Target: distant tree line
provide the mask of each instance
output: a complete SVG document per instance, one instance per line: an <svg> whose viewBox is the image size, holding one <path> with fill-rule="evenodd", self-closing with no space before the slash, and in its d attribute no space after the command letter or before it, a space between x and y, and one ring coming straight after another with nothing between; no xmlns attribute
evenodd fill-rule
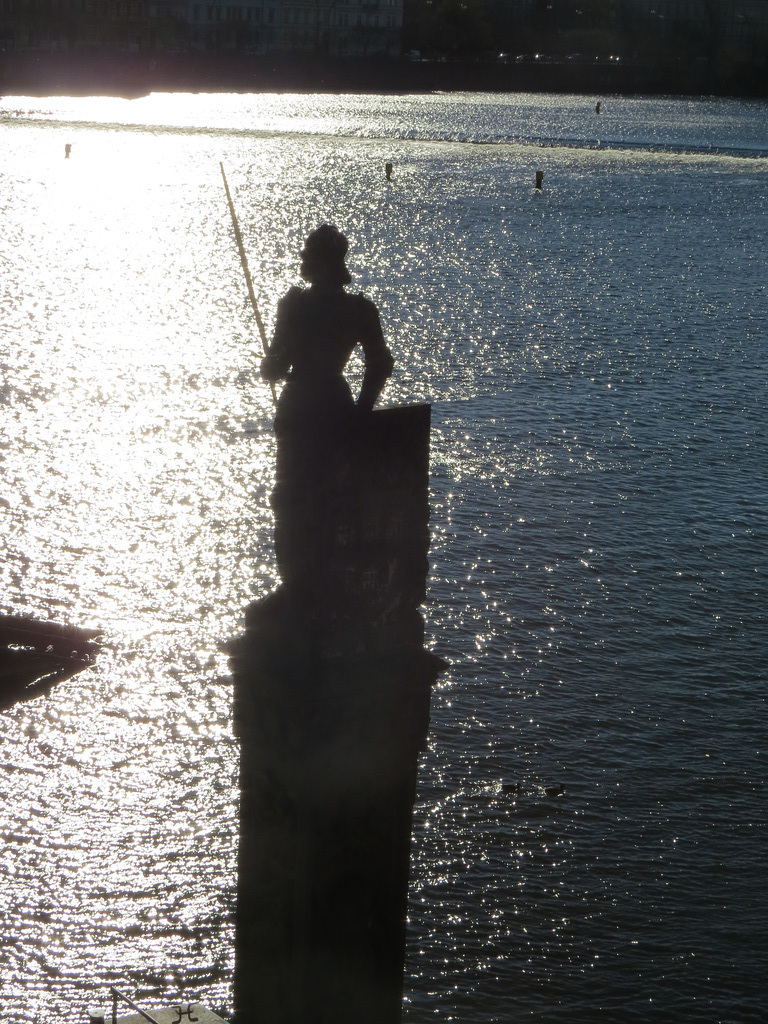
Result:
<svg viewBox="0 0 768 1024"><path fill-rule="evenodd" d="M403 51L417 51L425 58L475 60L503 54L502 60L540 56L553 59L609 57L659 64L702 62L716 68L722 76L743 66L768 68L768 0L761 5L740 4L737 0L690 0L685 4L636 4L626 0L404 0Z"/></svg>

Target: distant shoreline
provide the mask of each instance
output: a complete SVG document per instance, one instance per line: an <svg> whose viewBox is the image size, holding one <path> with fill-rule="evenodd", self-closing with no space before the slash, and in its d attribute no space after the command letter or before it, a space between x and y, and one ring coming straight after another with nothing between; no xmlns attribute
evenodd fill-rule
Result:
<svg viewBox="0 0 768 1024"><path fill-rule="evenodd" d="M714 95L758 99L768 98L768 77L756 68L727 80L720 79L703 66L678 65L663 67L631 63L587 62L574 64L564 61L499 63L495 62L410 61L379 57L322 60L312 55L288 54L247 55L239 52L205 53L124 52L95 50L15 51L0 53L0 95L107 95L134 98L153 92L320 93L361 93L384 94L427 93L436 91L577 93L596 96L618 94Z"/></svg>

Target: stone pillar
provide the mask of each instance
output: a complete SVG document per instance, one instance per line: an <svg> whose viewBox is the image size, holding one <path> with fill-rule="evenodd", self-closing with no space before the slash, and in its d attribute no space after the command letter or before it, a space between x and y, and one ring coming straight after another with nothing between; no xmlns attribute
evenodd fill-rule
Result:
<svg viewBox="0 0 768 1024"><path fill-rule="evenodd" d="M349 458L350 501L333 496L339 529L325 536L326 551L312 556L312 570L319 574L309 589L284 587L247 609L245 634L230 645L235 687L235 727L241 743L241 793L236 926L235 1015L236 1024L398 1024L401 1015L406 909L412 816L418 757L428 738L430 690L445 663L423 650L423 623L417 607L424 597L428 541L428 462L429 406L373 412ZM276 517L294 514L276 507ZM294 581L301 567L290 567Z"/></svg>

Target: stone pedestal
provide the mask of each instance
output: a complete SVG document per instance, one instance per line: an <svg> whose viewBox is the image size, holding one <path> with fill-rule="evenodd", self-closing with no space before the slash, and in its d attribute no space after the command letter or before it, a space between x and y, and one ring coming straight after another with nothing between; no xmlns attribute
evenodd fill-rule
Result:
<svg viewBox="0 0 768 1024"><path fill-rule="evenodd" d="M445 663L423 650L423 624L417 608L424 595L428 540L428 406L372 414L363 444L351 445L350 495L317 496L320 517L326 500L347 511L338 517L338 531L325 530L324 550L310 554L315 579L301 587L301 564L290 567L291 584L248 608L245 633L229 646L235 686L235 728L241 743L241 792L236 925L235 1016L236 1024L398 1024L401 1016L406 910L412 815L418 757L428 738L430 690ZM295 517L298 510L276 506L277 517Z"/></svg>

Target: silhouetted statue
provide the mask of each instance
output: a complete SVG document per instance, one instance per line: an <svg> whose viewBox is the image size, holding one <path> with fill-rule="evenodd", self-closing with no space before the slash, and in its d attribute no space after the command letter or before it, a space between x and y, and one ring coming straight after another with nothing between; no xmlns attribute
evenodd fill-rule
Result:
<svg viewBox="0 0 768 1024"><path fill-rule="evenodd" d="M245 632L229 644L234 683L234 730L240 741L240 829L234 987L235 1024L322 1024L401 1024L412 813L418 760L428 734L430 689L446 665L423 648L424 622L419 609L425 598L429 547L429 405L372 409L394 365L372 301L345 293L347 239L327 224L307 237L300 270L310 288L291 288L279 304L274 340L261 365L266 381L286 380L276 414L275 548L283 586L245 609ZM365 356L364 380L356 403L342 373L357 343Z"/></svg>
<svg viewBox="0 0 768 1024"><path fill-rule="evenodd" d="M393 358L385 343L376 306L361 294L348 294L344 289L351 279L345 264L348 241L334 226L323 225L309 234L301 253L301 275L311 287L292 287L279 302L273 341L261 364L261 377L270 382L286 381L278 402L275 424L277 443L276 485L272 500L276 518L275 545L280 574L292 597L318 596L327 580L324 568L338 546L339 534L356 494L355 467L360 455L359 437L365 432L369 415L393 367ZM342 372L357 344L361 344L365 362L364 381L356 403Z"/></svg>
<svg viewBox="0 0 768 1024"><path fill-rule="evenodd" d="M333 226L323 225L309 234L301 253L300 276L311 284L309 289L292 287L279 303L273 343L261 364L261 374L269 382L288 380L279 401L276 425L299 419L321 429L329 417L334 420L348 412L352 404L351 392L343 377L344 368L356 345L361 344L365 358L365 377L357 403L359 409L370 411L392 370L393 358L385 344L376 306L362 295L349 295L343 288L352 281L344 261L349 246L346 237Z"/></svg>

